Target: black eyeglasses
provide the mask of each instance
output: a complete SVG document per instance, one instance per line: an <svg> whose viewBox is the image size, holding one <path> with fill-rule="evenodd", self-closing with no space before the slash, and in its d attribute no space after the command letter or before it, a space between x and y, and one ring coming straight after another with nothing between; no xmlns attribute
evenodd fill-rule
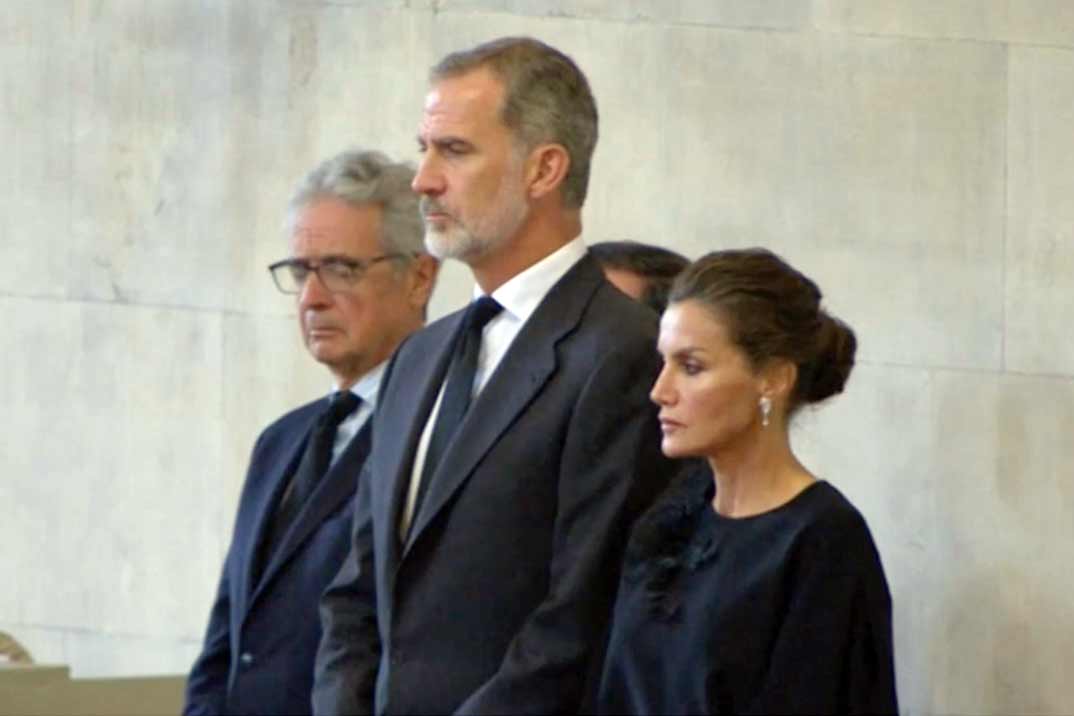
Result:
<svg viewBox="0 0 1074 716"><path fill-rule="evenodd" d="M410 258L407 254L391 253L360 260L343 257L330 257L317 261L294 258L281 260L271 264L268 268L278 289L285 294L299 294L311 272L316 274L325 288L331 292L344 292L353 288L374 264L388 260Z"/></svg>

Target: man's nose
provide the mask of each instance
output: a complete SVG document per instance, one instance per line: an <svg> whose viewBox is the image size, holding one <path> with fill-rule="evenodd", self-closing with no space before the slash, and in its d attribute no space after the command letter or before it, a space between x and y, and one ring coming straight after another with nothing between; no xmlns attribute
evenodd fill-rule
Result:
<svg viewBox="0 0 1074 716"><path fill-rule="evenodd" d="M441 194L444 190L443 174L439 171L437 160L433 157L432 152L428 151L424 155L418 167L411 186L416 193L435 196Z"/></svg>
<svg viewBox="0 0 1074 716"><path fill-rule="evenodd" d="M306 277L299 293L299 305L304 308L316 306L325 305L330 302L331 294L321 279L318 272L310 270Z"/></svg>

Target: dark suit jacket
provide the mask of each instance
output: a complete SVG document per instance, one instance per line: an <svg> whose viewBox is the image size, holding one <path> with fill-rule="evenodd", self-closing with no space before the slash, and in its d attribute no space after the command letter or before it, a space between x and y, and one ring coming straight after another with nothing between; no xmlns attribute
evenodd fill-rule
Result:
<svg viewBox="0 0 1074 716"><path fill-rule="evenodd" d="M607 284L596 262L587 255L562 278L529 319L478 396L439 465L405 543L396 534L418 441L450 360L449 347L463 313L455 313L411 336L398 350L386 372L378 404L372 453L356 499L354 547L322 601L324 636L318 653L314 713L549 713L578 711L600 670L605 630L615 594L623 546L632 519L647 505L672 469L659 452L660 431L648 393L658 370L656 315Z"/></svg>
<svg viewBox="0 0 1074 716"><path fill-rule="evenodd" d="M184 714L309 714L315 652L321 633L317 607L321 593L334 576L348 550L355 487L369 448L369 425L356 435L317 487L255 581L259 542L282 492L301 457L312 425L327 403L322 399L289 412L267 428L255 444L236 518L232 542L226 558L201 653L193 665L187 686Z"/></svg>

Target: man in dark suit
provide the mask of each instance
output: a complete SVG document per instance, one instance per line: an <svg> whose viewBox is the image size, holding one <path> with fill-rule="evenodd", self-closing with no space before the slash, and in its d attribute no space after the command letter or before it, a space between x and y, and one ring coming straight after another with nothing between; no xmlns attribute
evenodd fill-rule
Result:
<svg viewBox="0 0 1074 716"><path fill-rule="evenodd" d="M434 68L418 139L423 156L413 187L421 194L427 246L434 255L466 262L477 281L477 301L406 339L388 366L376 420L373 450L357 495L352 551L322 601L323 631L313 697L315 713L556 713L582 710L603 658L603 644L629 525L669 477L670 466L659 453L659 426L647 394L657 373L656 315L611 286L579 237L591 155L597 136L597 110L584 75L566 55L535 40L508 38L448 56Z"/></svg>
<svg viewBox="0 0 1074 716"><path fill-rule="evenodd" d="M290 257L269 267L280 291L296 295L300 327L308 351L334 376L334 394L291 411L266 428L255 444L203 647L187 682L185 714L309 714L315 652L321 636L317 601L349 550L353 499L358 477L369 452L371 422L385 362L404 337L422 326L438 262L424 251L418 199L409 187L414 171L375 152L351 151L323 162L302 181L291 199L287 217Z"/></svg>

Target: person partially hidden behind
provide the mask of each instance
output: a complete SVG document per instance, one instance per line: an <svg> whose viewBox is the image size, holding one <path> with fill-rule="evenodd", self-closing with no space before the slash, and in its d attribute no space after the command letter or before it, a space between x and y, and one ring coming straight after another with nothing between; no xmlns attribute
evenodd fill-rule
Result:
<svg viewBox="0 0 1074 716"><path fill-rule="evenodd" d="M628 549L599 696L599 712L611 714L748 713L897 713L892 644L891 599L879 556L863 517L835 486L814 476L797 458L789 445L788 424L797 410L841 392L853 366L856 342L853 330L820 308L821 293L814 282L765 249L714 252L693 263L675 283L660 327L659 350L666 362L650 394L660 408L663 452L670 456L703 456L711 469L679 478L635 526Z"/></svg>
<svg viewBox="0 0 1074 716"><path fill-rule="evenodd" d="M287 210L290 257L268 267L279 290L296 296L300 330L310 355L329 369L335 385L334 393L291 411L266 428L254 446L202 651L193 665L186 689L184 714L309 714L315 655L320 636L318 601L349 549L353 498L360 471L369 452L371 420L385 361L405 337L422 326L438 263L425 253L417 196L409 189L414 170L371 151L349 151L323 162L298 185Z"/></svg>
<svg viewBox="0 0 1074 716"><path fill-rule="evenodd" d="M413 186L421 195L429 248L436 256L464 261L477 281L475 301L408 338L389 363L375 421L373 450L356 497L354 549L323 599L324 636L318 653L314 713L575 713L592 705L603 659L603 646L629 527L665 483L672 467L660 452L656 410L646 395L658 372L656 315L609 285L580 237L590 160L597 136L597 110L587 81L570 57L531 38L505 38L445 57L434 69L417 140L423 154Z"/></svg>
<svg viewBox="0 0 1074 716"><path fill-rule="evenodd" d="M620 290L661 314L666 307L669 291L675 278L690 263L685 257L669 249L662 247L629 240L600 242L590 245L590 251L600 264L607 279Z"/></svg>

